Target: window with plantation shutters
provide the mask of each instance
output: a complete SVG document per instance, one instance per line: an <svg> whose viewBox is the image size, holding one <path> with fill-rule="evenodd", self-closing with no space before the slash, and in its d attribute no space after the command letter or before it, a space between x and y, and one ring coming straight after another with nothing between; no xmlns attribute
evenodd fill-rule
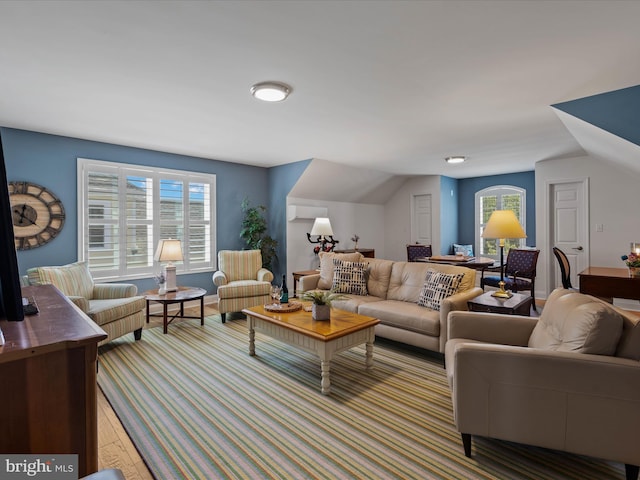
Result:
<svg viewBox="0 0 640 480"><path fill-rule="evenodd" d="M497 259L499 258L499 239L486 239L481 237L483 230L491 215L496 210L513 210L521 225L525 228L525 216L526 208L525 195L526 191L518 187L506 185L500 185L487 188L476 192L475 199L475 233L476 251L479 256ZM505 256L510 248L519 248L525 245L525 239L505 239Z"/></svg>
<svg viewBox="0 0 640 480"><path fill-rule="evenodd" d="M215 249L214 221L215 175L131 165L84 159L78 159L79 258L87 262L94 278L104 280L148 277L161 269L152 259L159 239L181 239L184 261L176 263L179 274L214 269Z"/></svg>

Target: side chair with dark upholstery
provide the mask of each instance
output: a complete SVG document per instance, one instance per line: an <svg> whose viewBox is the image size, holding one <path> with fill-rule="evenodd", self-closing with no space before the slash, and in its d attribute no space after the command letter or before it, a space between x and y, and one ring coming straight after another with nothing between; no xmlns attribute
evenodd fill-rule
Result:
<svg viewBox="0 0 640 480"><path fill-rule="evenodd" d="M407 252L407 262L415 262L418 258L425 257L432 257L432 246L423 244L406 244Z"/></svg>
<svg viewBox="0 0 640 480"><path fill-rule="evenodd" d="M530 291L533 299L533 307L537 311L535 300L535 283L537 262L540 250L528 249L517 249L513 248L509 250L504 268L504 275L505 289L510 290L516 293L520 291ZM492 276L484 277L484 270L480 285L483 290L485 286L499 287L500 276Z"/></svg>
<svg viewBox="0 0 640 480"><path fill-rule="evenodd" d="M561 279L563 288L568 289L572 289L570 277L570 264L566 255L563 251L556 247L553 247L553 252L559 264L561 275Z"/></svg>

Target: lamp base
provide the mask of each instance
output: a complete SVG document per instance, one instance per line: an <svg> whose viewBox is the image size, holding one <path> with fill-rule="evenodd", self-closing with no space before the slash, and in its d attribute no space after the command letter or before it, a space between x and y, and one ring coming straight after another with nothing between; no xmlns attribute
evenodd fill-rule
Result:
<svg viewBox="0 0 640 480"><path fill-rule="evenodd" d="M171 264L164 266L164 274L166 282L165 285L165 291L168 292L177 291L178 289L176 283L176 266Z"/></svg>
<svg viewBox="0 0 640 480"><path fill-rule="evenodd" d="M503 281L499 282L499 290L495 291L491 294L491 296L499 298L503 298L507 299L512 297L514 295L510 292L505 290L505 284Z"/></svg>

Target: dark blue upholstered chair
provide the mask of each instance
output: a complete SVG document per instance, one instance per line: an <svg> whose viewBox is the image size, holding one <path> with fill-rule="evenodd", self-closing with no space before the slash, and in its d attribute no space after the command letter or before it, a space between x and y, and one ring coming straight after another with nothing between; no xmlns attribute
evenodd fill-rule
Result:
<svg viewBox="0 0 640 480"><path fill-rule="evenodd" d="M431 245L417 244L407 244L407 262L415 262L417 258L426 257L432 257L432 249Z"/></svg>
<svg viewBox="0 0 640 480"><path fill-rule="evenodd" d="M517 249L511 248L508 253L504 273L505 289L516 293L520 291L530 291L533 299L533 308L537 310L535 302L535 282L537 261L540 251L532 249ZM480 286L484 289L485 286L499 287L500 275L484 277L484 270Z"/></svg>

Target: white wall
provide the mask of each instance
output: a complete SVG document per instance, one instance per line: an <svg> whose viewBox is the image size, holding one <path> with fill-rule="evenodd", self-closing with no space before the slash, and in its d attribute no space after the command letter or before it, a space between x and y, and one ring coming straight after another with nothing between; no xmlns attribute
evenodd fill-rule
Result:
<svg viewBox="0 0 640 480"><path fill-rule="evenodd" d="M354 248L354 243L350 240L356 233L359 237L358 248L374 248L376 257L386 258L384 216L384 205L378 205L328 201L308 199L297 197L287 197L287 206L292 205L318 206L327 207L335 239L339 241L336 249L349 249ZM292 272L317 268L319 264L318 258L313 252L314 244L309 243L306 236L313 226L314 219L297 219L292 221L287 221L287 282L291 291L292 287Z"/></svg>
<svg viewBox="0 0 640 480"><path fill-rule="evenodd" d="M413 196L418 195L431 194L432 204L432 249L435 253L440 251L440 176L421 176L408 179L389 200L385 206L384 216L385 252L385 258L397 261L406 260L406 244L411 243L413 236L411 230L413 211Z"/></svg>
<svg viewBox="0 0 640 480"><path fill-rule="evenodd" d="M573 158L538 162L535 167L536 185L536 243L541 250L538 266L536 284L536 298L545 298L551 289L547 279L550 264L554 261L548 237L549 214L545 210L545 206L549 204L546 200L546 184L551 180L584 178L588 176L590 193L589 206L589 238L590 252L589 265L594 266L625 268L619 256L629 253L630 243L634 241L640 241L640 214L638 213L640 204L640 173L628 169L615 162L590 156L581 156ZM596 232L596 224L604 224L603 232Z"/></svg>

